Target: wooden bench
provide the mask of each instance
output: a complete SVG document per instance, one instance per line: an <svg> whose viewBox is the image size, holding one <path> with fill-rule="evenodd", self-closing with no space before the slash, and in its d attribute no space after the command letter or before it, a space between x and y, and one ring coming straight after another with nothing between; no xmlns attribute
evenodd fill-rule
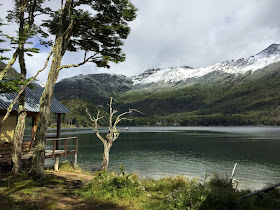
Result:
<svg viewBox="0 0 280 210"><path fill-rule="evenodd" d="M53 141L52 148L52 150L45 150L45 159L50 158L55 159L55 170L58 170L59 161L59 157L62 156L74 155L75 159L74 166L78 165L77 164L78 142L78 138L76 137L69 137L65 138L61 138L47 139L47 141ZM2 167L11 166L12 166L12 157L13 143L10 143L6 142L4 143L0 143L0 176L1 178ZM26 163L27 162L32 158L33 154L33 149L30 141L24 141L22 144L22 162ZM68 141L72 139L75 139L75 149L73 150L68 150ZM60 150L57 146L59 141L64 141L64 150Z"/></svg>
<svg viewBox="0 0 280 210"><path fill-rule="evenodd" d="M13 147L13 143L5 142L4 143L0 143L0 175L1 177L2 167L12 166L12 157ZM22 144L22 160L23 162L27 162L32 156L33 155L30 155L32 151L31 142L29 141L24 141Z"/></svg>

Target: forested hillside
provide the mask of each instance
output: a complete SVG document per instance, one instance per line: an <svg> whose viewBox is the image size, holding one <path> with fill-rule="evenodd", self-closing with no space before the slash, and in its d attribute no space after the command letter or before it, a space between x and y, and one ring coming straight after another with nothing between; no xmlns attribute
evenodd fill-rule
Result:
<svg viewBox="0 0 280 210"><path fill-rule="evenodd" d="M77 84L70 98L79 98L96 104L102 110L107 111L106 101L108 102L110 96L114 96L115 102L114 107L120 111L124 111L129 108L135 108L145 113L145 115L139 116L133 121L126 122L132 125L233 125L276 125L280 124L279 106L280 98L280 62L265 67L253 73L241 74L236 75L225 73L212 73L203 78L198 78L196 83L192 85L188 84L166 84L162 82L152 84L148 86L136 87L127 87L127 91L120 91L117 89L107 89L106 95L103 90L98 92L98 84L91 81L88 83L87 79L77 77L75 83L82 84L80 89ZM66 105L70 110L80 116L85 116L84 112L76 105L75 101L70 100ZM69 90L71 83L67 79L58 83L60 90ZM55 91L57 99L65 99L66 93L62 98ZM112 83L111 86L117 86ZM107 85L104 81L102 84Z"/></svg>

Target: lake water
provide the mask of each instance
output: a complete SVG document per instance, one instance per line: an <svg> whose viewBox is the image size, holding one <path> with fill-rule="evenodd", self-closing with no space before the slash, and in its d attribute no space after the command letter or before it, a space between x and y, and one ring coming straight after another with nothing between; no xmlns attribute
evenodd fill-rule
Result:
<svg viewBox="0 0 280 210"><path fill-rule="evenodd" d="M267 185L280 182L280 128L276 127L132 127L127 131L123 131L115 142L111 150L109 168L111 170L117 171L121 162L129 173L136 173L143 177L153 178L157 179L163 177L170 176L183 175L190 178L197 178L204 181L206 175L213 175L214 172L224 177L230 176L235 163L238 163L235 173L235 177L239 180L239 187L244 188L259 189ZM101 166L103 151L103 145L90 128L82 128L80 129L62 129L62 136L77 136L79 140L78 163L81 168L88 170L98 170ZM105 134L107 129L103 128L99 131ZM53 135L54 130L49 130L49 136ZM73 157L68 156L67 159L72 161Z"/></svg>

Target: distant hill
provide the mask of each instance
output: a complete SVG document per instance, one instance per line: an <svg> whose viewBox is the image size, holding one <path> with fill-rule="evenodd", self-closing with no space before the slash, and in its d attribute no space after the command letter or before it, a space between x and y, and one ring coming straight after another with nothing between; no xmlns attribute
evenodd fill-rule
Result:
<svg viewBox="0 0 280 210"><path fill-rule="evenodd" d="M227 61L203 68L198 69L194 69L188 66L158 69L150 69L135 77L126 77L122 75L97 74L93 75L81 75L58 82L55 89L55 97L61 100L72 99L82 99L98 105L106 110L109 97L113 96L115 100L115 108L121 111L131 108L135 108L145 113L145 115L136 117L135 124L174 125L280 125L280 113L279 109L280 97L280 45L276 44L272 44L267 48L251 57Z"/></svg>
<svg viewBox="0 0 280 210"><path fill-rule="evenodd" d="M82 99L93 103L97 105L106 106L111 96L115 96L121 93L123 93L131 89L132 89L132 79L122 75L98 74L91 74L87 75L81 75L61 80L61 81L56 84L54 92L55 97L60 100L77 99Z"/></svg>
<svg viewBox="0 0 280 210"><path fill-rule="evenodd" d="M90 121L88 116L86 112L86 108L87 108L90 114L94 117L95 117L99 109L100 111L100 116L104 116L104 118L98 121L99 125L106 126L108 123L108 113L105 111L101 109L92 103L81 99L71 99L69 100L61 101L62 104L70 110L71 110L71 113L64 116L63 117L62 121L65 125L81 127L88 127L93 126L92 122Z"/></svg>
<svg viewBox="0 0 280 210"><path fill-rule="evenodd" d="M20 74L13 68L11 68L7 73L6 77L12 79L18 79L20 78ZM6 64L4 62L0 61L0 68L1 70L5 68Z"/></svg>

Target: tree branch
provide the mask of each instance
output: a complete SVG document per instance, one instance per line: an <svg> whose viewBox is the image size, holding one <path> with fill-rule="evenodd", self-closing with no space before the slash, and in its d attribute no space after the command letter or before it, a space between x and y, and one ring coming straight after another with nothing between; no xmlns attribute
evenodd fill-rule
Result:
<svg viewBox="0 0 280 210"><path fill-rule="evenodd" d="M110 115L109 120L109 129L113 128L112 127L112 118L114 114L112 110L112 102L113 98L111 96L110 98L109 111Z"/></svg>
<svg viewBox="0 0 280 210"><path fill-rule="evenodd" d="M88 111L87 107L86 110L86 111L90 119L94 124L94 129L93 129L97 136L100 141L104 144L108 143L107 142L100 134L98 130L98 120L102 119L104 116L100 117L99 118L99 113L100 113L98 110L97 116L96 118L92 117Z"/></svg>
<svg viewBox="0 0 280 210"><path fill-rule="evenodd" d="M95 61L93 60L97 58L98 57L94 57L99 53L96 53L93 55L87 58L86 57L86 51L85 54L83 62L82 62L78 64L74 64L64 65L60 66L59 71L60 71L65 68L79 67L80 66L84 65L85 63Z"/></svg>
<svg viewBox="0 0 280 210"><path fill-rule="evenodd" d="M71 35L70 35L74 25L74 19L71 19L70 23L67 29L66 30L63 35L65 40L68 40L69 39Z"/></svg>
<svg viewBox="0 0 280 210"><path fill-rule="evenodd" d="M2 81L2 80L8 71L9 69L10 71L10 69L15 62L19 54L19 48L17 48L12 57L8 63L3 70L0 71L0 81Z"/></svg>
<svg viewBox="0 0 280 210"><path fill-rule="evenodd" d="M119 128L117 131L119 132L123 130L129 131L129 130L128 126L127 128Z"/></svg>

